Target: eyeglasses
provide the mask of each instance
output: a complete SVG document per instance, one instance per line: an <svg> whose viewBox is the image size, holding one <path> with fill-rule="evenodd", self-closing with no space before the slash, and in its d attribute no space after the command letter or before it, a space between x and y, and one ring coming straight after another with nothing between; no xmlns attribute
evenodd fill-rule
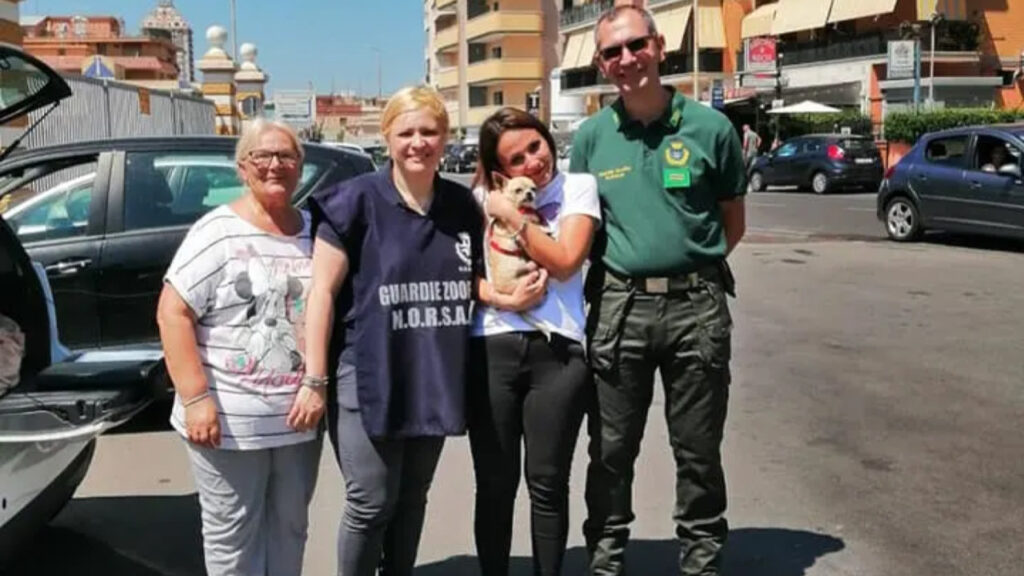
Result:
<svg viewBox="0 0 1024 576"><path fill-rule="evenodd" d="M606 62L616 60L622 57L624 49L628 49L630 53L635 54L646 49L650 41L654 37L651 35L636 38L628 41L621 44L610 46L603 48L598 51L599 57Z"/></svg>
<svg viewBox="0 0 1024 576"><path fill-rule="evenodd" d="M255 150L248 153L248 158L253 164L260 168L266 168L270 167L274 158L277 158L278 163L282 166L287 167L293 167L297 165L299 158L295 152L286 151Z"/></svg>

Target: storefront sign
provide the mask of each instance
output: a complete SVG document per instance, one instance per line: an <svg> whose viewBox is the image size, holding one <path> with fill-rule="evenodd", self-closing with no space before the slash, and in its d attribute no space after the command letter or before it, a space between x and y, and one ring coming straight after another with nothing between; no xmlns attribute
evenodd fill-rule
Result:
<svg viewBox="0 0 1024 576"><path fill-rule="evenodd" d="M777 47L775 38L770 37L758 37L745 40L745 72L757 72L774 71L776 67Z"/></svg>

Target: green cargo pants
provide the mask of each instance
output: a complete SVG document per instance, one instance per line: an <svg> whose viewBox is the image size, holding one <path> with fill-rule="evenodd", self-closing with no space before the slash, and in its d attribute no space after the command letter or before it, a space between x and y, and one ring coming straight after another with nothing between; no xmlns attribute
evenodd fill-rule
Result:
<svg viewBox="0 0 1024 576"><path fill-rule="evenodd" d="M701 273L701 278L688 287L663 294L649 293L627 281L616 280L597 269L588 284L589 316L588 321L589 355L596 383L596 403L588 417L590 463L586 483L587 520L583 526L590 558L590 573L599 576L624 574L624 554L634 516L632 505L633 466L638 455L653 392L655 369L659 370L664 384L665 413L676 469L676 503L673 516L680 548L679 562L680 574L694 575L718 574L728 527L725 517L726 493L720 450L727 408L732 323L727 303L726 282L731 293L731 276L724 265Z"/></svg>

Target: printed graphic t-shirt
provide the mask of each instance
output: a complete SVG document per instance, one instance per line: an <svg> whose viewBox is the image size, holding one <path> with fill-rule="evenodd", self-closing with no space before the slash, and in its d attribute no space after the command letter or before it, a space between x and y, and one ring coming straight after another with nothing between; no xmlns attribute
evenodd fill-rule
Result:
<svg viewBox="0 0 1024 576"><path fill-rule="evenodd" d="M241 218L227 206L221 206L200 219L189 231L164 277L195 313L197 320L196 339L211 395L217 403L222 437L221 448L246 450L276 447L315 439L315 431L295 432L285 422L300 386L304 370L304 315L311 277L311 247L310 218L304 213L304 229L295 236L272 236ZM184 436L184 409L179 396L175 400L170 423Z"/></svg>
<svg viewBox="0 0 1024 576"><path fill-rule="evenodd" d="M338 364L355 365L358 408L368 435L374 438L459 435L465 430L464 401L472 311L472 284L479 262L482 215L467 188L450 181L435 177L433 202L424 216L406 206L392 180L390 162L375 173L366 174L315 194L311 204L316 224L316 237L346 251L350 264L349 274L336 301L332 352ZM340 400L347 395L339 390Z"/></svg>
<svg viewBox="0 0 1024 576"><path fill-rule="evenodd" d="M563 220L571 215L583 215L592 217L599 226L601 219L601 210L596 180L591 174L565 174L559 173L537 195L536 206L544 231L558 240ZM585 319L583 289L583 273L581 269L565 281L549 278L547 294L539 306L530 311L530 315L552 332L578 342L584 342ZM475 316L473 332L474 336L486 336L503 333L536 331L537 327L525 320L519 313L501 310L487 306L478 306ZM486 199L486 193L481 187L473 191L475 197L482 206Z"/></svg>

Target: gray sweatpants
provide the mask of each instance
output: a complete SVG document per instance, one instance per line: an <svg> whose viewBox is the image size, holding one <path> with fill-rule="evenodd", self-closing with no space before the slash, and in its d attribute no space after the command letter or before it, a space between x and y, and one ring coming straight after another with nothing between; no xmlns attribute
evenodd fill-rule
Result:
<svg viewBox="0 0 1024 576"><path fill-rule="evenodd" d="M387 440L369 438L363 426L356 393L354 368L343 364L339 370L336 402L328 405L329 429L346 487L346 503L338 533L338 576L375 576L379 567L381 576L411 576L415 562L425 516L427 496L444 443L444 437L427 437Z"/></svg>
<svg viewBox="0 0 1024 576"><path fill-rule="evenodd" d="M317 440L275 448L252 450L211 449L187 443L201 506L205 561L208 576L289 576L301 574L308 522L308 507L316 484L322 440Z"/></svg>

